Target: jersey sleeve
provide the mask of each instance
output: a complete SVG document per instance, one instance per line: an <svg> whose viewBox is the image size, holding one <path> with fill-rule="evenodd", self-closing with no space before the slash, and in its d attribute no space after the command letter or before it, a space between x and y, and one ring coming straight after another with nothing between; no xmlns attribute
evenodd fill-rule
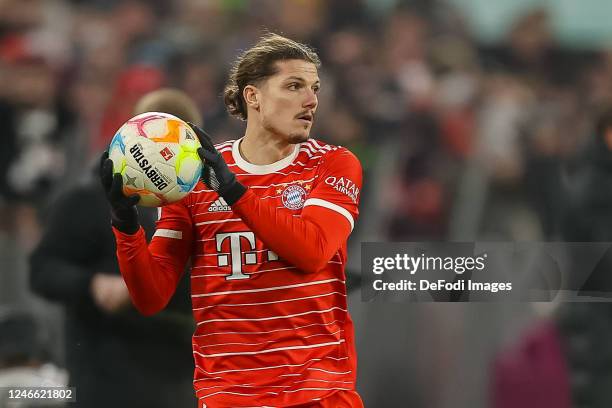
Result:
<svg viewBox="0 0 612 408"><path fill-rule="evenodd" d="M247 190L243 197L231 207L261 240L278 255L306 273L314 273L322 269L346 241L353 228L358 213L359 191L362 181L361 166L357 158L345 148L327 154L320 168L317 179L299 217L295 217L290 213L277 209L273 202L261 200L251 191Z"/></svg>
<svg viewBox="0 0 612 408"><path fill-rule="evenodd" d="M117 254L120 270L128 288L133 303L140 312L146 315L150 315L158 312L166 306L174 293L183 272L187 260L191 253L193 242L193 228L188 209L183 201L159 208L159 217L154 235L148 246L142 226L134 235L125 234L113 228L117 244Z"/></svg>
<svg viewBox="0 0 612 408"><path fill-rule="evenodd" d="M327 217L332 217L333 213L340 215L348 222L351 232L358 216L359 195L362 184L362 169L359 161L351 152L344 148L340 148L339 150L329 153L323 158L324 162L321 165L321 171L312 191L309 195L304 205L303 216L307 216L320 208L324 208L334 213L327 212Z"/></svg>

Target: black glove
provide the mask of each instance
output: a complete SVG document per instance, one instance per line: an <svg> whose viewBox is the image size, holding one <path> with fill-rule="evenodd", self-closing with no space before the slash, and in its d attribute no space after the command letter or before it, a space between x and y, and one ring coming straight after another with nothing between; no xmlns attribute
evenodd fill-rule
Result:
<svg viewBox="0 0 612 408"><path fill-rule="evenodd" d="M122 193L123 185L122 176L118 173L113 174L113 161L108 157L108 153L106 150L102 155L100 163L100 179L108 200L111 206L111 222L113 226L123 233L132 234L136 233L140 226L138 220L138 214L136 206L141 197L136 194L127 197Z"/></svg>
<svg viewBox="0 0 612 408"><path fill-rule="evenodd" d="M193 129L197 136L202 147L198 149L198 153L203 163L202 180L207 186L218 193L230 206L240 199L246 191L246 187L237 181L235 174L230 170L222 156L214 146L209 135L203 130L192 123L188 122L189 126Z"/></svg>

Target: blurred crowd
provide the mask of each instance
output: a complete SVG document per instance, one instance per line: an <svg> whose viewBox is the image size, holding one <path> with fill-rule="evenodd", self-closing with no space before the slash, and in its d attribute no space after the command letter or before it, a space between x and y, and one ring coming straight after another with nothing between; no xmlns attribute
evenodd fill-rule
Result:
<svg viewBox="0 0 612 408"><path fill-rule="evenodd" d="M0 153L0 197L4 208L15 216L3 217L3 231L13 231L27 250L36 239L36 211L47 202L51 194L77 177L107 144L112 134L131 114L135 101L146 92L167 85L186 90L203 112L205 127L220 141L242 136L242 124L226 115L220 95L231 61L267 28L311 44L321 53L323 87L314 137L351 148L361 159L367 172L392 164L387 177L366 183L363 212L377 219L378 236L393 239L435 239L484 237L498 239L547 239L555 237L560 163L577 152L589 136L594 115L612 96L612 58L605 50L579 51L565 49L556 44L546 9L534 9L516 19L502 44L478 44L458 10L443 2L341 0L337 1L199 1L5 0L0 3L0 114L3 126Z"/></svg>
<svg viewBox="0 0 612 408"><path fill-rule="evenodd" d="M554 240L564 238L558 221L563 217L564 180L573 163L594 137L596 119L612 99L612 53L604 49L569 49L557 43L547 9L534 9L518 16L500 44L478 43L460 11L445 1L359 0L257 0L0 0L0 198L0 242L18 250L13 255L26 254L38 243L47 205L57 193L89 171L117 128L132 115L134 104L143 94L166 85L185 90L196 102L204 118L204 127L218 142L242 136L244 124L227 116L220 96L232 61L267 29L315 46L322 59L320 104L312 137L350 148L361 160L366 174L361 207L362 221L351 239L356 243L372 237L381 240ZM5 294L0 286L0 305Z"/></svg>

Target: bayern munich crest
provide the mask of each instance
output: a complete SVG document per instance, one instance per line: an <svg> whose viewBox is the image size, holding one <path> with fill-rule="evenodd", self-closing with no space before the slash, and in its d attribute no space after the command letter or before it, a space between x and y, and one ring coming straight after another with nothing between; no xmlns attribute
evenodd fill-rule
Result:
<svg viewBox="0 0 612 408"><path fill-rule="evenodd" d="M304 188L298 185L291 185L286 187L282 193L282 201L284 206L289 209L293 210L297 210L303 208L305 202L305 198L307 193Z"/></svg>

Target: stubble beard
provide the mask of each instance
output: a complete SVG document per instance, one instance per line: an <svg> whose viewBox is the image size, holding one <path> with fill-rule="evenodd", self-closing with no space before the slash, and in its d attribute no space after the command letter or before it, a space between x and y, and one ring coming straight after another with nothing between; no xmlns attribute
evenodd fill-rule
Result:
<svg viewBox="0 0 612 408"><path fill-rule="evenodd" d="M309 131L305 134L295 133L291 133L287 136L287 140L289 144L297 144L305 142L309 139Z"/></svg>
<svg viewBox="0 0 612 408"><path fill-rule="evenodd" d="M287 139L288 143L293 144L297 144L305 142L310 138L310 126L306 125L303 127L304 133L300 132L291 132L287 135Z"/></svg>
<svg viewBox="0 0 612 408"><path fill-rule="evenodd" d="M304 129L305 131L304 133L298 132L291 132L287 134L283 132L279 129L270 123L267 123L267 121L263 121L262 126L268 131L272 133L280 136L284 139L290 144L297 144L305 142L309 139L310 135L310 129Z"/></svg>

